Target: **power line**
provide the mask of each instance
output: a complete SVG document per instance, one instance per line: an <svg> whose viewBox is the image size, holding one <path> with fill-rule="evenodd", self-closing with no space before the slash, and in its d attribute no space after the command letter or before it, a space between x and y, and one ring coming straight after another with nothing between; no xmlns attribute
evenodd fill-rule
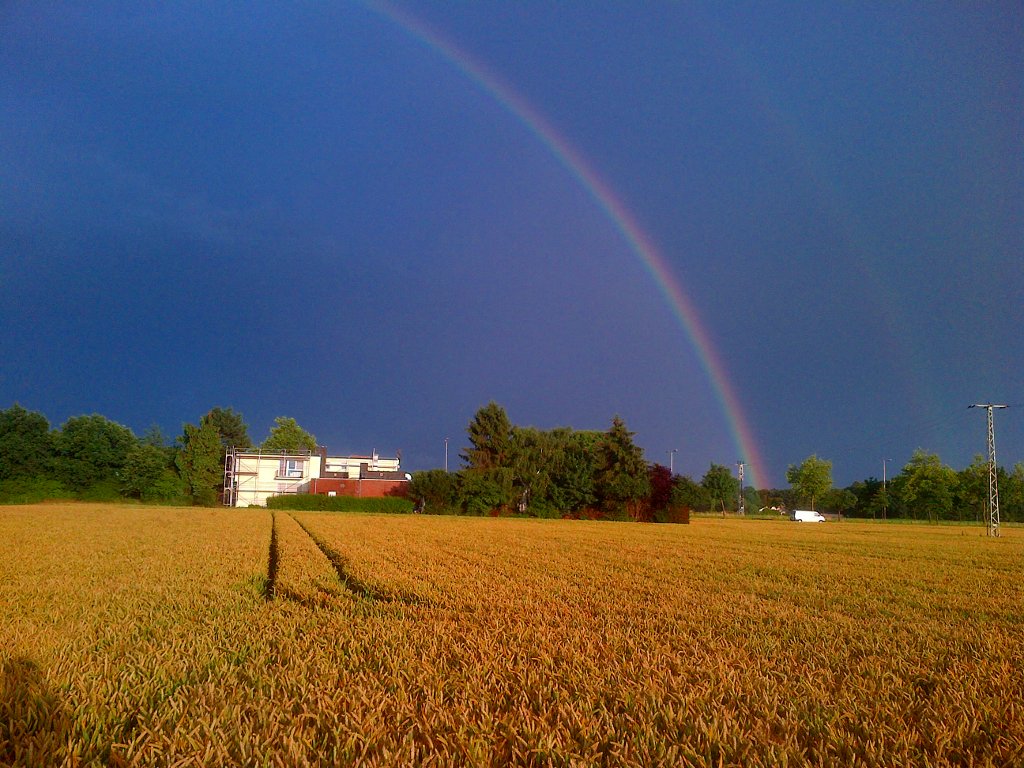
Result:
<svg viewBox="0 0 1024 768"><path fill-rule="evenodd" d="M900 450L908 444L916 443L916 447L927 448L928 437L934 433L949 435L957 434L962 426L961 422L966 423L966 415L958 410L945 412L925 419L908 419L901 423L889 422L877 429L866 432L857 439L844 441L841 447L849 452L854 453L869 449L880 449L890 453Z"/></svg>
<svg viewBox="0 0 1024 768"><path fill-rule="evenodd" d="M879 450L885 455L891 456L915 446L922 449L928 449L936 436L948 445L963 443L959 437L970 426L967 422L970 417L962 409L951 409L926 419L918 420L909 419L901 424L888 423L884 427L866 432L857 439L845 440L833 447L832 456L836 461L857 460L865 451ZM1024 403L1011 402L998 405L1009 408L1024 407ZM985 403L977 406L984 407Z"/></svg>

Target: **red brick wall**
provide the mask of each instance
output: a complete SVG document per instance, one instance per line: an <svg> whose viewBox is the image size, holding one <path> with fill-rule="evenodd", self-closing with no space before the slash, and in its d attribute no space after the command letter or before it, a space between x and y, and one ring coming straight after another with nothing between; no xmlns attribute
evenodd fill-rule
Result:
<svg viewBox="0 0 1024 768"><path fill-rule="evenodd" d="M328 495L328 491L333 491L340 496L367 497L381 497L397 495L401 495L401 490L407 484L404 480L358 479L315 478L310 481L310 494Z"/></svg>

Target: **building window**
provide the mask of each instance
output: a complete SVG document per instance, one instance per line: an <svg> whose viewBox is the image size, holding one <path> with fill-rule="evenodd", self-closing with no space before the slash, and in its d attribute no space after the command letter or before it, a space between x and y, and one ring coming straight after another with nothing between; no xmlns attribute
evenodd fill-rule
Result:
<svg viewBox="0 0 1024 768"><path fill-rule="evenodd" d="M279 465L278 478L300 478L304 476L304 460L300 459L294 459L282 458Z"/></svg>

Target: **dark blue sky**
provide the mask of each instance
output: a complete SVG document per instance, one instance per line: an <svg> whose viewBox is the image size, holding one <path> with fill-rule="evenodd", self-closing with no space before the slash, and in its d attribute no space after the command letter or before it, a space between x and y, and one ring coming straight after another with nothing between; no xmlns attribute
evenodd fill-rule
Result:
<svg viewBox="0 0 1024 768"><path fill-rule="evenodd" d="M387 14L353 2L247 5L11 2L0 8L0 408L17 401L59 424L71 415L98 412L141 432L154 422L173 435L214 405L238 408L261 440L277 415L292 415L335 452L403 451L408 469L441 466L446 435L455 455L474 410L494 398L518 424L605 429L614 413L623 416L652 461L677 447L676 468L699 478L711 462L734 464L740 451L698 354L648 270L607 215L544 143L473 78ZM759 477L783 486L785 468L814 452L832 460L838 485L879 474L885 457L895 471L921 446L959 469L985 448L985 416L965 406L987 400L1022 404L996 419L1000 464L1024 460L1024 112L1024 8L1019 3L955 4L587 4L417 2L397 6L506 83L597 171L658 248L690 298L740 400L763 460Z"/></svg>

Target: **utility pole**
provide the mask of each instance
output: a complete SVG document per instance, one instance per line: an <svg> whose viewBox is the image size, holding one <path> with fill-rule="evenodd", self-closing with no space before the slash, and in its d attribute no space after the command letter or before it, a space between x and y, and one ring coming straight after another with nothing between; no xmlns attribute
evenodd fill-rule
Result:
<svg viewBox="0 0 1024 768"><path fill-rule="evenodd" d="M737 462L738 470L739 490L737 515L745 515L744 484L744 472L745 464L742 460Z"/></svg>
<svg viewBox="0 0 1024 768"><path fill-rule="evenodd" d="M448 473L449 469L448 460L448 448L449 438L445 436L444 441L444 451L445 449L444 458L444 463L445 473Z"/></svg>
<svg viewBox="0 0 1024 768"><path fill-rule="evenodd" d="M678 449L672 449L668 451L670 462L670 476L674 477L674 454L678 452Z"/></svg>
<svg viewBox="0 0 1024 768"><path fill-rule="evenodd" d="M997 474L997 469L995 451L994 424L993 411L997 409L1004 409L1009 406L1005 404L997 404L988 403L971 405L967 408L984 408L987 412L987 442L989 485L989 492L987 530L988 537L999 537L999 508Z"/></svg>

